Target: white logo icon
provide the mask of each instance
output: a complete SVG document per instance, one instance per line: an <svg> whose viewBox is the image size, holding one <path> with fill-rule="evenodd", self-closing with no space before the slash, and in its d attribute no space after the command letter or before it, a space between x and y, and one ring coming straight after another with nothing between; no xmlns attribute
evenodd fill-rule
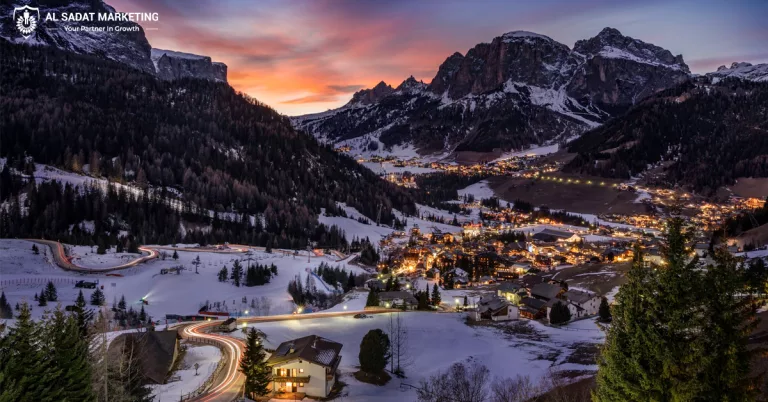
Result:
<svg viewBox="0 0 768 402"><path fill-rule="evenodd" d="M39 8L31 7L25 4L25 6L14 8L13 17L17 27L24 39L28 39L37 27L40 16L39 12Z"/></svg>

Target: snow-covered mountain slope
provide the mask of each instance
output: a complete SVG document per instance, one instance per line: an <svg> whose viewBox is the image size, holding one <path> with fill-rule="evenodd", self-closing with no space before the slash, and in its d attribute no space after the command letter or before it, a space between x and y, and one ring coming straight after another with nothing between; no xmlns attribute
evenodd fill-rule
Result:
<svg viewBox="0 0 768 402"><path fill-rule="evenodd" d="M721 66L714 72L706 74L716 83L718 79L731 78L737 78L751 81L762 82L768 82L768 63L753 65L747 62L735 62L729 67Z"/></svg>
<svg viewBox="0 0 768 402"><path fill-rule="evenodd" d="M12 42L34 46L49 46L75 53L92 55L116 61L167 80L190 77L220 81L226 81L227 66L222 63L213 63L209 57L156 49L152 49L141 26L134 22L98 21L64 21L63 15L91 13L102 14L115 14L117 10L100 0L37 0L32 5L39 9L41 20L30 36L25 39L19 32L12 17L0 19L0 37ZM0 15L7 16L13 15L14 8L25 6L30 1L12 0L8 2L0 2ZM43 20L47 14L56 16L58 20ZM106 29L120 26L120 30ZM105 30L94 30L99 27Z"/></svg>
<svg viewBox="0 0 768 402"><path fill-rule="evenodd" d="M593 38L577 42L573 50L544 35L523 31L513 31L475 46L464 55L456 52L445 60L429 84L409 78L395 88L381 81L375 88L358 91L348 104L336 110L293 118L294 125L311 133L323 141L350 147L353 154L387 153L442 154L463 150L482 151L523 149L533 144L551 143L572 137L597 126L609 118L624 111L645 97L689 79L689 71L681 56L674 56L667 50L623 35L615 29L606 28Z"/></svg>

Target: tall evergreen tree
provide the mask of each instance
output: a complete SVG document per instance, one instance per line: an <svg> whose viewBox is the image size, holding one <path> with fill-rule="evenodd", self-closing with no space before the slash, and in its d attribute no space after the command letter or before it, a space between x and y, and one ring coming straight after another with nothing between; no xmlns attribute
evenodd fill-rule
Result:
<svg viewBox="0 0 768 402"><path fill-rule="evenodd" d="M441 301L441 295L438 287L436 283L433 285L431 301L433 305L438 306L440 305Z"/></svg>
<svg viewBox="0 0 768 402"><path fill-rule="evenodd" d="M267 395L270 391L270 383L272 379L272 368L266 364L266 354L263 347L263 334L254 328L250 328L246 341L246 348L242 359L240 363L240 371L246 376L245 387L245 393L251 397Z"/></svg>
<svg viewBox="0 0 768 402"><path fill-rule="evenodd" d="M92 391L91 369L88 357L88 343L82 335L77 320L74 316L65 314L62 310L57 308L54 312L51 320L44 324L44 341L49 344L46 363L54 374L51 379L50 390L44 399L51 401L92 401L96 398Z"/></svg>
<svg viewBox="0 0 768 402"><path fill-rule="evenodd" d="M0 388L0 401L36 401L50 389L43 374L48 374L44 366L45 357L38 343L41 339L40 326L32 321L29 306L23 303L14 326L9 329L9 333L3 340L3 359L0 360Z"/></svg>
<svg viewBox="0 0 768 402"><path fill-rule="evenodd" d="M92 293L91 298L91 304L95 306L100 306L104 305L106 301L103 293L100 288L97 287L95 291Z"/></svg>
<svg viewBox="0 0 768 402"><path fill-rule="evenodd" d="M13 311L11 306L8 302L4 293L5 292L0 292L0 318L4 319L8 319L13 318Z"/></svg>
<svg viewBox="0 0 768 402"><path fill-rule="evenodd" d="M49 281L47 284L44 292L48 301L54 302L58 300L57 290L53 282Z"/></svg>
<svg viewBox="0 0 768 402"><path fill-rule="evenodd" d="M612 318L611 316L611 312L607 297L602 297L598 312L599 320L604 323L610 322Z"/></svg>
<svg viewBox="0 0 768 402"><path fill-rule="evenodd" d="M649 268L643 262L641 253L637 252L626 284L622 285L612 312L613 319L598 361L597 387L593 395L596 401L634 400L653 401L724 400L733 401L750 400L754 382L749 376L750 355L746 347L747 337L754 326L755 306L751 299L742 297L745 283L741 270L733 259L723 253L716 257L717 263L705 270L699 269L698 260L686 249L687 235L683 229L683 221L675 217L668 221L662 266Z"/></svg>

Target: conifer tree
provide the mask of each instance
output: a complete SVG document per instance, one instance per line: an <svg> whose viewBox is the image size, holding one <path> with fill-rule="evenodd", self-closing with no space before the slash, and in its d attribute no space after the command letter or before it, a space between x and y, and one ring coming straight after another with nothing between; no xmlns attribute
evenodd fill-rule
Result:
<svg viewBox="0 0 768 402"><path fill-rule="evenodd" d="M91 367L88 358L88 343L82 335L76 318L71 315L67 315L58 307L54 312L51 320L45 323L43 340L49 344L46 363L53 373L51 380L50 389L44 400L75 401L93 401L95 397L92 391Z"/></svg>
<svg viewBox="0 0 768 402"><path fill-rule="evenodd" d="M611 311L606 297L602 297L598 312L599 320L604 323L610 322L612 318L611 315Z"/></svg>
<svg viewBox="0 0 768 402"><path fill-rule="evenodd" d="M440 305L441 301L441 295L438 287L436 283L433 285L431 301L433 305L438 306Z"/></svg>
<svg viewBox="0 0 768 402"><path fill-rule="evenodd" d="M40 296L39 294L38 300L39 306L47 306L47 297L45 291L41 291Z"/></svg>
<svg viewBox="0 0 768 402"><path fill-rule="evenodd" d="M92 292L91 299L91 304L95 306L102 306L106 302L105 297L102 291L97 287L93 294Z"/></svg>
<svg viewBox="0 0 768 402"><path fill-rule="evenodd" d="M760 385L757 378L750 376L750 365L759 354L760 350L748 350L748 340L757 325L756 312L759 305L751 296L744 297L743 292L744 281L743 276L743 269L732 255L723 249L716 249L714 255L715 264L708 266L704 275L704 283L702 292L706 297L703 308L704 321L700 335L697 340L698 350L704 351L703 361L699 365L699 378L703 388L698 395L703 396L710 400L731 401L754 400Z"/></svg>
<svg viewBox="0 0 768 402"><path fill-rule="evenodd" d="M46 288L44 292L48 301L54 302L58 300L57 291L56 287L52 281L49 281L46 286Z"/></svg>
<svg viewBox="0 0 768 402"><path fill-rule="evenodd" d="M371 289L368 294L366 302L366 307L379 306L380 301L379 300L378 294L375 290Z"/></svg>
<svg viewBox="0 0 768 402"><path fill-rule="evenodd" d="M13 311L11 306L8 302L4 293L5 292L0 292L0 318L4 319L8 319L13 318Z"/></svg>
<svg viewBox="0 0 768 402"><path fill-rule="evenodd" d="M121 310L125 310L126 308L126 303L124 295L121 295L120 301L118 303L117 308Z"/></svg>
<svg viewBox="0 0 768 402"><path fill-rule="evenodd" d="M43 351L37 346L40 339L40 326L32 321L30 308L26 303L22 303L15 325L9 329L8 335L3 339L0 346L3 357L0 362L0 400L7 401L31 401L38 400L50 389L42 376L44 372L44 358Z"/></svg>
<svg viewBox="0 0 768 402"><path fill-rule="evenodd" d="M246 348L242 359L240 363L240 371L246 376L245 387L246 394L252 397L267 395L270 391L270 385L272 378L272 368L266 364L266 354L263 347L263 334L254 328L250 328L246 341Z"/></svg>
<svg viewBox="0 0 768 402"><path fill-rule="evenodd" d="M566 323L571 320L571 315L570 311L566 305L562 301L558 301L552 306L549 317L549 322L556 325Z"/></svg>

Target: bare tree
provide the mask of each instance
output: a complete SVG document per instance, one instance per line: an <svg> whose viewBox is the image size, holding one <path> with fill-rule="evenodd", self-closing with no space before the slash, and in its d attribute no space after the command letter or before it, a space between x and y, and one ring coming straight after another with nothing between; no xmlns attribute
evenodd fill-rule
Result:
<svg viewBox="0 0 768 402"><path fill-rule="evenodd" d="M423 402L485 402L488 397L488 383L490 376L490 371L483 365L474 363L467 365L460 363L455 363L446 372L442 372L430 377L428 381L422 380L418 389L417 389L418 401Z"/></svg>
<svg viewBox="0 0 768 402"><path fill-rule="evenodd" d="M491 385L491 402L526 402L531 400L538 395L541 391L540 387L532 383L529 377L516 376L515 378L495 378Z"/></svg>
<svg viewBox="0 0 768 402"><path fill-rule="evenodd" d="M399 376L403 376L406 368L413 364L413 360L409 345L409 337L407 327L400 313L390 313L390 319L388 331L391 344L392 355L390 359L390 371Z"/></svg>
<svg viewBox="0 0 768 402"><path fill-rule="evenodd" d="M262 296L260 300L261 308L263 315L268 316L270 313L271 305L271 301L268 297Z"/></svg>

